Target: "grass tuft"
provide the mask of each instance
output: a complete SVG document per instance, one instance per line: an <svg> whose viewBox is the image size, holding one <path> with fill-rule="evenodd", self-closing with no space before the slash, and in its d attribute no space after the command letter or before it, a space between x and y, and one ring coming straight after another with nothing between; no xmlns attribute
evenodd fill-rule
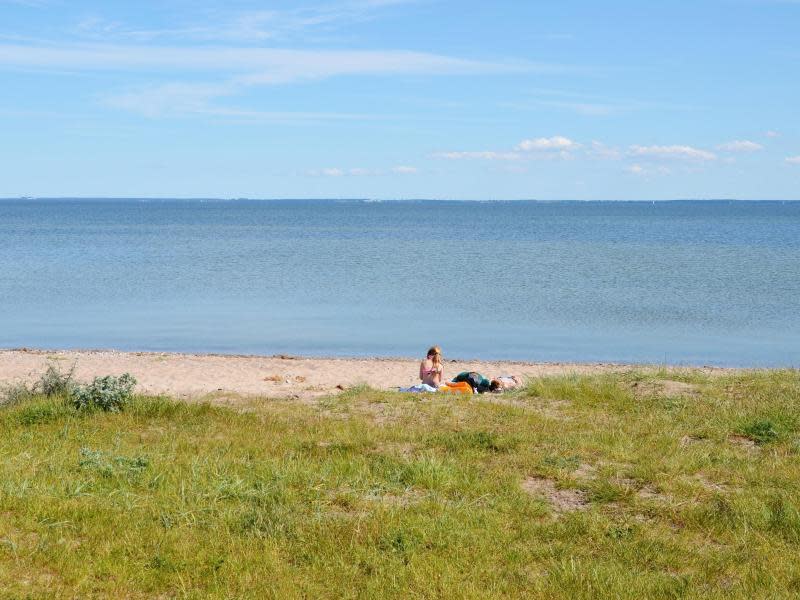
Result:
<svg viewBox="0 0 800 600"><path fill-rule="evenodd" d="M739 429L740 434L760 445L766 444L778 440L779 434L773 422L767 419L748 422Z"/></svg>
<svg viewBox="0 0 800 600"><path fill-rule="evenodd" d="M507 436L503 436L496 433L479 430L477 431L459 431L436 435L431 438L430 443L434 446L440 446L448 451L456 453L472 450L500 453L513 451L518 446L518 440Z"/></svg>

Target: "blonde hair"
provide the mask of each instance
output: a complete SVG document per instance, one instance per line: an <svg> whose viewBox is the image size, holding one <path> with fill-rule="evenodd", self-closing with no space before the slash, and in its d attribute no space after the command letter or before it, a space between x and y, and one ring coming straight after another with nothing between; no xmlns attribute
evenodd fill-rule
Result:
<svg viewBox="0 0 800 600"><path fill-rule="evenodd" d="M438 368L442 366L441 357L441 348L438 346L434 346L428 349L427 358L431 358L433 365Z"/></svg>

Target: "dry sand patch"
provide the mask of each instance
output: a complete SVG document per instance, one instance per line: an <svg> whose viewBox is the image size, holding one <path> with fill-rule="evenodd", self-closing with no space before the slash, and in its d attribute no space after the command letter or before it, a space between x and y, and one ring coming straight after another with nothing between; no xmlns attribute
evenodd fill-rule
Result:
<svg viewBox="0 0 800 600"><path fill-rule="evenodd" d="M521 488L529 495L547 500L556 514L558 514L588 509L588 503L585 493L579 490L569 489L557 489L555 481L542 477L528 477L521 484Z"/></svg>
<svg viewBox="0 0 800 600"><path fill-rule="evenodd" d="M745 436L736 434L729 436L728 441L732 444L736 446L744 449L751 452L757 452L759 448L755 441Z"/></svg>
<svg viewBox="0 0 800 600"><path fill-rule="evenodd" d="M668 379L659 379L659 380L635 382L631 385L636 396L653 396L676 397L693 397L698 395L699 391L698 386L684 382Z"/></svg>
<svg viewBox="0 0 800 600"><path fill-rule="evenodd" d="M89 381L96 376L117 375L127 372L138 378L140 392L195 400L213 392L224 391L233 394L278 398L296 396L303 401L329 395L363 384L379 390L389 390L418 383L419 358L307 358L284 355L268 356L126 352L98 350L53 351L20 349L16 350L0 350L0 386L22 381L31 382L38 378L52 360L66 370L74 364L76 378L81 381ZM582 375L629 371L636 368L654 372L654 367L598 363L593 364L458 360L445 362L445 379L463 371L477 371L489 376L510 372L525 379L547 376ZM694 387L680 382L672 382L661 386L663 392L689 394ZM703 368L702 373L725 373L731 370Z"/></svg>

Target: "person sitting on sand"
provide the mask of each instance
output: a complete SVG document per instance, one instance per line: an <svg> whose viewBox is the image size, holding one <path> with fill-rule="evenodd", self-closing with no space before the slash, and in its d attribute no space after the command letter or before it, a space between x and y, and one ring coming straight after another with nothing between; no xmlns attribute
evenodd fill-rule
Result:
<svg viewBox="0 0 800 600"><path fill-rule="evenodd" d="M441 355L441 348L438 346L433 346L428 350L426 358L421 362L420 367L419 376L423 384L436 388L440 387L443 377L443 369Z"/></svg>

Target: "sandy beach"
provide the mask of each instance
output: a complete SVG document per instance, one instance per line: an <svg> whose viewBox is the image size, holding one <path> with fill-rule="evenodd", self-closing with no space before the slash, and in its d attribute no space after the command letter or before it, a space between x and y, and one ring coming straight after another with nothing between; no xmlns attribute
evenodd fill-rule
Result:
<svg viewBox="0 0 800 600"><path fill-rule="evenodd" d="M167 395L185 399L250 397L255 396L307 399L336 393L359 384L366 384L377 389L387 389L417 384L419 359L401 358L321 358L286 356L254 356L135 352L100 350L50 351L45 350L14 349L0 351L0 386L35 380L46 368L49 363L56 363L63 371L75 367L75 378L85 382L96 376L130 373L137 378L140 392ZM478 371L487 375L514 374L525 378L550 375L583 374L629 370L636 365L608 364L534 363L493 361L445 360L445 377L451 377L461 371ZM723 368L701 367L704 372L726 372Z"/></svg>

